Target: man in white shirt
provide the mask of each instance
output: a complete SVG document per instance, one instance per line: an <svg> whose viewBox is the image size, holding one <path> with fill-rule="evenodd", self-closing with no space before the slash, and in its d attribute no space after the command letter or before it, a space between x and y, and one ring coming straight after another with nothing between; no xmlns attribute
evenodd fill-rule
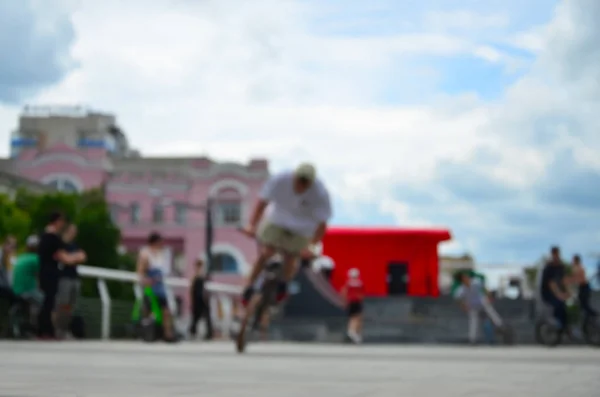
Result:
<svg viewBox="0 0 600 397"><path fill-rule="evenodd" d="M285 282L281 284L278 293L278 302L287 297L287 282L291 281L297 272L296 262L302 252L321 241L326 231L327 223L332 215L329 193L324 185L316 176L315 167L310 164L302 164L293 171L288 171L277 174L270 178L264 186L248 226L243 229L244 233L252 237L257 236L261 246L261 250L249 277L246 290L243 295L244 305L249 302L254 292L253 286L268 259L278 252L282 254L283 258Z"/></svg>

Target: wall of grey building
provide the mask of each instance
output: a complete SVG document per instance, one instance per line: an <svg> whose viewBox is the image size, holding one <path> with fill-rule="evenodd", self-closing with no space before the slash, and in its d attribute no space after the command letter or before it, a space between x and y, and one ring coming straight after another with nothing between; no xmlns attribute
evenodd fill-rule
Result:
<svg viewBox="0 0 600 397"><path fill-rule="evenodd" d="M364 335L365 343L411 343L424 344L446 343L455 344L467 342L468 321L466 316L451 298L387 298L385 299L370 299L365 302L364 325ZM314 342L339 343L345 339L346 319L337 317L327 318L278 318L273 323L271 334L272 339ZM517 344L535 344L534 329L535 322L534 309L531 301L502 299L493 303L502 318L513 328ZM600 292L593 295L593 306L600 309ZM481 338L484 332L480 332Z"/></svg>
<svg viewBox="0 0 600 397"><path fill-rule="evenodd" d="M448 344L467 343L467 318L453 300L445 298L434 299L418 298L387 298L385 299L370 299L365 302L365 322L364 329L365 343ZM270 339L274 340L319 343L341 343L345 340L346 318L338 316L332 317L297 317L289 318L275 316L270 332ZM531 301L521 300L497 300L494 305L505 321L511 324L515 332L517 344L535 344ZM132 302L113 302L111 314L112 338L130 338ZM99 300L85 298L80 301L79 313L83 315L85 320L87 338L100 338L101 322L101 305ZM6 327L5 316L7 309L4 302L0 302L0 331ZM596 292L593 297L592 305L596 308L600 308L600 293Z"/></svg>

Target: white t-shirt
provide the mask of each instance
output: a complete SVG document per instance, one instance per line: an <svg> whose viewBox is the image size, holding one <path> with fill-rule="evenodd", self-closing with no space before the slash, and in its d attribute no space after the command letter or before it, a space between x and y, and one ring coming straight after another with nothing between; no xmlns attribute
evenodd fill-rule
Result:
<svg viewBox="0 0 600 397"><path fill-rule="evenodd" d="M322 182L316 179L309 189L301 194L295 193L293 187L294 173L288 171L273 176L265 184L260 194L260 198L270 203L266 215L267 221L271 223L307 237L311 237L320 223L328 221L332 215L329 193Z"/></svg>
<svg viewBox="0 0 600 397"><path fill-rule="evenodd" d="M140 251L140 255L145 255L148 261L148 266L149 270L160 270L160 271L164 277L169 276L171 272L171 260L170 249L164 248L160 251L154 252L148 247L143 247Z"/></svg>

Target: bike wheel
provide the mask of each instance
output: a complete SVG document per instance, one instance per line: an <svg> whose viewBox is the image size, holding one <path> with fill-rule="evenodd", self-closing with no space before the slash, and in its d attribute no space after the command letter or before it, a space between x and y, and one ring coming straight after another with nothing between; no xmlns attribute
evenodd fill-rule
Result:
<svg viewBox="0 0 600 397"><path fill-rule="evenodd" d="M273 278L264 284L261 293L261 299L257 307L256 313L254 319L253 331L254 330L258 329L262 322L262 318L264 313L276 304L278 280Z"/></svg>
<svg viewBox="0 0 600 397"><path fill-rule="evenodd" d="M159 325L153 320L148 320L141 323L140 327L140 331L141 337L144 342L151 343L157 341L159 338L159 332L160 334Z"/></svg>
<svg viewBox="0 0 600 397"><path fill-rule="evenodd" d="M558 328L554 325L544 321L537 323L535 331L536 333L536 340L541 344L546 346L553 347L557 346L561 341L563 332Z"/></svg>
<svg viewBox="0 0 600 397"><path fill-rule="evenodd" d="M591 318L586 318L583 324L583 333L586 343L593 346L600 347L600 324L597 317L589 317Z"/></svg>

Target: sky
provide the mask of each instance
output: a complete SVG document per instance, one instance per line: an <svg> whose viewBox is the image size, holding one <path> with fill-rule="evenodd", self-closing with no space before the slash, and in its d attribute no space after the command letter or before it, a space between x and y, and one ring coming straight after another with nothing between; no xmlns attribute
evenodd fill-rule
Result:
<svg viewBox="0 0 600 397"><path fill-rule="evenodd" d="M274 173L304 161L315 162L334 199L335 224L416 227L448 227L454 240L442 246L442 253L472 253L481 265L526 264L535 261L554 244L560 244L567 257L578 251L592 264L591 252L600 252L600 29L600 2L596 0L369 0L128 0L24 0L0 2L0 143L0 156L8 156L9 132L15 128L23 104L81 104L115 114L133 145L145 155L208 155L216 160L243 161L258 157L269 158Z"/></svg>

